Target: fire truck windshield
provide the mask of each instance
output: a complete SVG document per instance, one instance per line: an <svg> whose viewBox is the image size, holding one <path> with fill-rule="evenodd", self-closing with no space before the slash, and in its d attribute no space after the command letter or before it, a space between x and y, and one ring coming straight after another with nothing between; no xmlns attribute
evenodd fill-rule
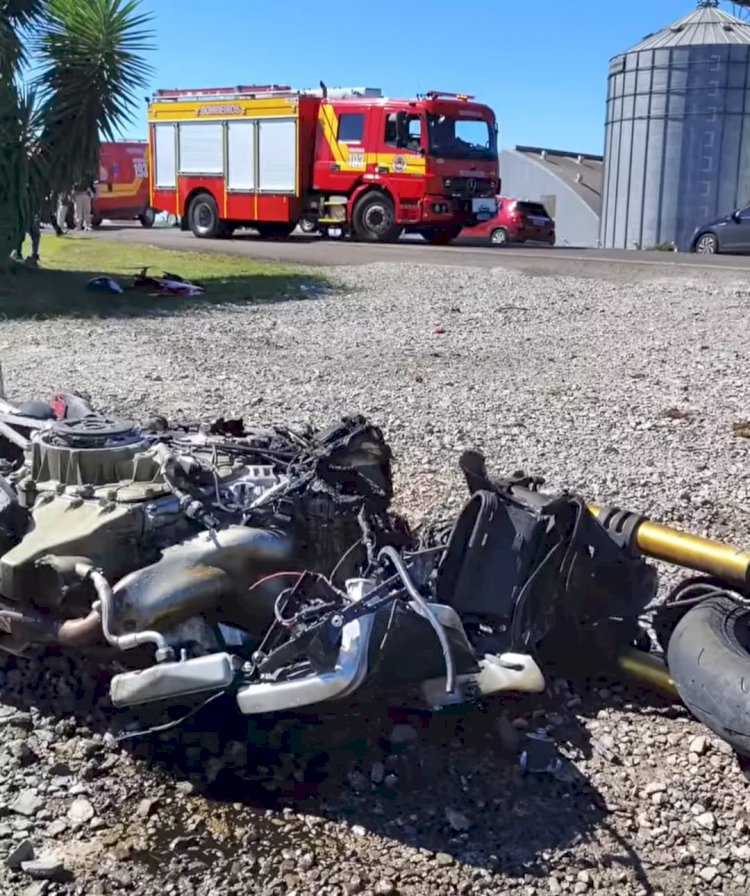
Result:
<svg viewBox="0 0 750 896"><path fill-rule="evenodd" d="M470 158L492 160L497 159L496 135L493 127L489 122L479 119L470 119L454 117L442 114L427 114L429 149L431 155L454 159Z"/></svg>

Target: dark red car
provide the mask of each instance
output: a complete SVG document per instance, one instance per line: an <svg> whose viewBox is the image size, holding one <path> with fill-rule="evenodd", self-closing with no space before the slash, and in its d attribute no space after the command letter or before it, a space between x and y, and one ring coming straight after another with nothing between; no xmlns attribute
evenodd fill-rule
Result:
<svg viewBox="0 0 750 896"><path fill-rule="evenodd" d="M473 227L464 229L461 234L462 239L485 239L494 245L502 246L512 243L539 242L551 245L555 245L555 224L542 203L531 201L497 197L498 211L492 218Z"/></svg>

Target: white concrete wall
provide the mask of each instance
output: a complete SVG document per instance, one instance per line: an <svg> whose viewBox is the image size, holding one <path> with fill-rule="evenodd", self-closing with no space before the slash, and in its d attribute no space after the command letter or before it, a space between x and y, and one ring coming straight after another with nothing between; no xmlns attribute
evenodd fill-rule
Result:
<svg viewBox="0 0 750 896"><path fill-rule="evenodd" d="M544 201L556 224L556 244L560 246L585 247L596 248L599 239L600 221L599 217L572 188L527 155L506 149L501 152L500 162L501 190L502 195L511 198Z"/></svg>

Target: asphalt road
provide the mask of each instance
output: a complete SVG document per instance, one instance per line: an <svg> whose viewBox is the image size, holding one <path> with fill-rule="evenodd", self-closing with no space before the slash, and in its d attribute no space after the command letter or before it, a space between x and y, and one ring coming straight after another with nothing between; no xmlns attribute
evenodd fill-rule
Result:
<svg viewBox="0 0 750 896"><path fill-rule="evenodd" d="M703 256L679 253L519 246L502 248L460 242L447 247L428 246L419 238L406 238L395 244L372 245L353 242L293 236L287 240L275 241L260 240L250 232L236 235L230 239L202 240L175 228L154 228L146 231L140 224L104 224L94 234L94 238L148 244L168 249L246 255L255 259L318 266L362 265L377 262L412 264L420 263L489 268L500 267L529 274L588 276L628 280L666 276L683 276L702 279L730 276L735 279L750 274L750 256Z"/></svg>

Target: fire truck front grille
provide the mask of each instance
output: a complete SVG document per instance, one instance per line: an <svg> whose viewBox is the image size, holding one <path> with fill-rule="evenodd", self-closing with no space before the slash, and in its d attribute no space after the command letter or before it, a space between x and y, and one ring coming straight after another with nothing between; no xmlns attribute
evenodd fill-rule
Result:
<svg viewBox="0 0 750 896"><path fill-rule="evenodd" d="M450 196L456 198L468 198L488 196L494 195L494 182L489 179L473 179L461 177L455 178L445 178L444 185Z"/></svg>

